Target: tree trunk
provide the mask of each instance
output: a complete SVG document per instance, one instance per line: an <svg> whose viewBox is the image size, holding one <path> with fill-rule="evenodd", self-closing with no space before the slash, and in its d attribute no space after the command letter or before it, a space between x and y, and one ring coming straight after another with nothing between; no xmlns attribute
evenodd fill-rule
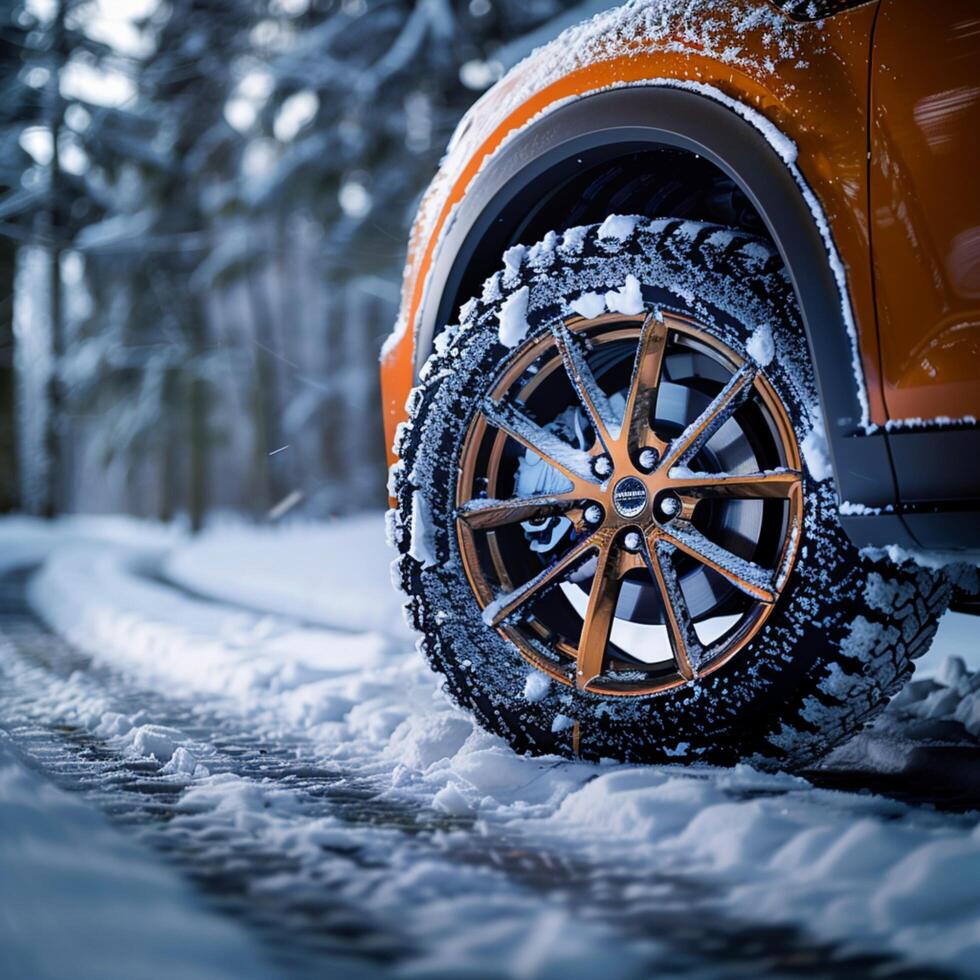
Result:
<svg viewBox="0 0 980 980"><path fill-rule="evenodd" d="M263 257L246 272L254 330L255 389L254 396L256 427L256 463L265 473L264 483L269 493L266 509L276 504L285 493L282 480L278 479L270 454L282 445L281 427L279 419L283 401L280 396L276 358L280 353L273 327L276 311L269 291L268 274Z"/></svg>
<svg viewBox="0 0 980 980"><path fill-rule="evenodd" d="M305 285L307 258L301 249L293 249L297 237L288 233L284 214L278 214L275 223L275 262L278 291L276 330L277 343L287 363L288 392L279 407L280 418L285 418L290 400L303 385L299 370L306 367L303 349L305 323L302 292ZM310 486L308 468L305 464L305 455L296 444L291 450L273 460L274 467L281 476L281 480L292 489L302 488L307 492ZM282 443L299 443L301 433L288 431L284 422L278 425Z"/></svg>
<svg viewBox="0 0 980 980"><path fill-rule="evenodd" d="M62 68L66 61L65 0L56 0L54 16L51 27L50 76L45 95L46 120L51 140L51 157L48 169L48 204L39 214L40 241L47 243L49 254L47 290L52 363L48 384L48 403L47 430L45 435L46 481L41 509L44 516L54 516L65 503L65 484L67 473L64 394L61 375L65 350L61 263L63 240L59 218L62 190L59 141L63 120L63 104L59 88Z"/></svg>
<svg viewBox="0 0 980 980"><path fill-rule="evenodd" d="M343 342L348 313L347 284L330 281L325 329L324 351L326 366L325 375L329 391L324 399L322 409L322 457L326 488L326 498L331 511L341 510L345 499L344 486L345 479L344 450L345 439L344 400L341 390L343 363Z"/></svg>
<svg viewBox="0 0 980 980"><path fill-rule="evenodd" d="M206 319L196 300L189 298L191 319L190 328L191 355L189 376L187 382L187 426L189 446L188 461L188 508L191 530L196 533L203 527L208 505L208 471L210 440L208 383L204 375L204 359L207 347L206 340Z"/></svg>
<svg viewBox="0 0 980 980"><path fill-rule="evenodd" d="M16 416L15 343L13 328L13 300L16 264L16 249L8 239L0 238L0 512L15 510L20 506Z"/></svg>
<svg viewBox="0 0 980 980"><path fill-rule="evenodd" d="M183 426L173 424L175 420L168 418L160 459L162 472L160 473L161 487L158 516L161 521L168 523L174 519L179 509L181 478L181 460L180 443L182 439ZM165 406L175 405L179 402L180 372L175 368L169 368L164 382L165 390L162 401Z"/></svg>

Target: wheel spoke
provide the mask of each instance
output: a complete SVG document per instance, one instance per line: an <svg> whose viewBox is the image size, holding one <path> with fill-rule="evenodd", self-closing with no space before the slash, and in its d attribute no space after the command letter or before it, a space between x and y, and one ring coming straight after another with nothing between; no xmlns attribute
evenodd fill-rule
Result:
<svg viewBox="0 0 980 980"><path fill-rule="evenodd" d="M521 497L502 500L496 499L473 499L461 505L457 512L457 517L473 530L486 530L562 513L580 498L574 491L566 493Z"/></svg>
<svg viewBox="0 0 980 980"><path fill-rule="evenodd" d="M509 593L500 596L483 610L483 619L489 625L496 627L513 615L535 596L542 595L563 580L564 576L580 564L588 553L597 547L596 534L582 539L570 548L562 558L543 570L523 585Z"/></svg>
<svg viewBox="0 0 980 980"><path fill-rule="evenodd" d="M689 471L682 467L675 467L670 471L671 487L677 491L692 490L695 497L718 496L749 499L788 499L800 482L801 476L798 470L785 469L739 474L718 474Z"/></svg>
<svg viewBox="0 0 980 980"><path fill-rule="evenodd" d="M686 463L697 453L718 429L727 421L749 396L758 370L747 361L704 410L671 444L663 464L666 468Z"/></svg>
<svg viewBox="0 0 980 980"><path fill-rule="evenodd" d="M690 612L671 558L675 548L664 540L648 539L645 556L660 593L666 615L669 640L678 671L686 679L692 679L701 660L702 647L696 633Z"/></svg>
<svg viewBox="0 0 980 980"><path fill-rule="evenodd" d="M595 485L596 479L592 473L589 455L565 442L557 436L535 423L519 410L506 403L495 404L488 401L483 405L483 413L488 422L540 457L569 480L574 488L585 482Z"/></svg>
<svg viewBox="0 0 980 980"><path fill-rule="evenodd" d="M465 574L491 633L507 638L526 661L581 697L655 696L707 678L752 641L774 612L802 546L804 480L791 420L759 364L729 349L709 328L682 314L649 312L634 316L558 321L503 362L490 392L477 398L478 421L468 429L459 455L453 523ZM650 659L641 651L642 633L616 620L617 610L637 623L650 620L644 611L619 603L633 578L657 609L671 647Z"/></svg>
<svg viewBox="0 0 980 980"><path fill-rule="evenodd" d="M579 344L562 321L556 319L551 327L568 376L587 415L591 421L598 437L606 451L611 451L611 443L619 437L621 421L617 413L613 410L608 398L596 381Z"/></svg>
<svg viewBox="0 0 980 980"><path fill-rule="evenodd" d="M667 339L667 326L657 313L650 313L644 322L634 363L624 416L623 424L626 429L629 452L634 455L647 446L655 446L661 452L664 444L654 436L650 427L650 416L654 408L662 372Z"/></svg>
<svg viewBox="0 0 980 980"><path fill-rule="evenodd" d="M576 683L579 688L585 688L602 673L605 656L620 590L620 551L613 543L600 547L595 573L584 618L577 650L576 667Z"/></svg>
<svg viewBox="0 0 980 980"><path fill-rule="evenodd" d="M690 524L681 526L674 522L668 527L661 528L660 533L671 545L719 573L738 589L760 602L773 604L777 597L773 572L738 556L711 541Z"/></svg>

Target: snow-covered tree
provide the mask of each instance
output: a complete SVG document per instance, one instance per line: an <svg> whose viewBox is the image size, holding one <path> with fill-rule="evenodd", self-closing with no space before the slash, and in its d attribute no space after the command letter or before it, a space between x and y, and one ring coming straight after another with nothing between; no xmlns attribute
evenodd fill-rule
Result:
<svg viewBox="0 0 980 980"><path fill-rule="evenodd" d="M20 500L16 422L16 389L14 363L13 307L17 249L27 238L29 233L22 223L23 217L30 209L36 196L20 185L31 160L19 141L26 125L36 115L34 91L22 77L27 27L22 21L23 12L9 5L0 11L0 511L14 509Z"/></svg>
<svg viewBox="0 0 980 980"><path fill-rule="evenodd" d="M103 108L93 113L85 135L93 166L90 180L101 189L110 205L105 220L88 228L79 240L95 301L83 330L90 351L83 349L83 365L99 363L103 370L78 380L101 383L107 373L109 385L102 392L105 414L100 448L109 464L118 456L155 458L160 482L158 511L164 518L184 509L198 527L209 505L209 451L215 434L210 423L214 363L205 297L195 284L195 270L213 248L212 221L225 185L232 178L242 143L223 115L229 66L246 46L252 21L248 5L232 0L184 0L144 26L152 38L150 50L138 63L135 100L124 109Z"/></svg>
<svg viewBox="0 0 980 980"><path fill-rule="evenodd" d="M19 233L57 253L44 289L56 369L45 406L61 439L58 470L69 478L47 498L72 507L124 509L167 517L186 512L196 527L215 506L279 515L298 504L318 514L381 502L385 496L375 355L392 322L409 223L419 196L462 112L498 75L515 42L569 9L558 0L145 0L142 11L126 20L98 0L52 0L43 18L31 13L35 0L9 20L21 33L17 47L26 111L10 118L18 148L27 143L33 156L14 160L1 204L20 206Z"/></svg>

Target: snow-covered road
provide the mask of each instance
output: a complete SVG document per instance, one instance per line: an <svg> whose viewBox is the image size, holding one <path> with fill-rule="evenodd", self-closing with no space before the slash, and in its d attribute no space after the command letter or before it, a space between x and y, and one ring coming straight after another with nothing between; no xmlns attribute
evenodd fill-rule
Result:
<svg viewBox="0 0 980 980"><path fill-rule="evenodd" d="M58 975L59 962L97 966L84 915L95 918L115 847L134 849L150 870L137 882L120 882L111 920L140 938L147 930L139 896L167 905L166 927L200 975L234 973L242 955L255 975L582 977L796 975L980 975L980 630L976 620L950 615L916 679L879 722L806 779L737 770L645 768L520 758L447 703L401 621L398 598L389 587L380 515L332 523L260 530L228 526L191 542L176 531L121 521L74 521L48 527L17 519L0 523L0 859L29 881L32 859L80 835L123 836L82 868L65 868L87 900L60 904L61 943L38 949L50 932L42 877L18 916L0 913L0 973ZM50 814L48 838L37 838L19 803L41 777L73 793L75 799L38 808ZM145 953L144 974L153 976L154 943L140 939L129 945ZM0 909L17 900L9 875L0 874Z"/></svg>

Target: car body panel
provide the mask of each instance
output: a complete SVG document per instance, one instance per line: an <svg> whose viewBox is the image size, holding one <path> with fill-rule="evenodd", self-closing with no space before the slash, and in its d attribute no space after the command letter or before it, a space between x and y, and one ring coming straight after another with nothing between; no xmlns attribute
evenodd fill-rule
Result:
<svg viewBox="0 0 980 980"><path fill-rule="evenodd" d="M382 352L383 417L391 462L395 428L406 417L405 403L436 332L474 290L453 290L460 280L446 269L468 261L462 243L479 227L473 213L483 209L482 227L495 229L494 245L506 230L492 212L502 173L536 160L534 149L562 129L555 120L585 117L590 139L614 132L602 115L602 93L689 87L727 107L728 118L739 118L745 135L726 138L737 155L762 127L781 161L759 181L772 181L792 172L800 200L781 210L798 213L801 200L813 258L795 269L763 207L760 211L793 276L810 340L842 508L840 521L855 544L980 548L980 474L966 469L962 488L941 480L928 458L934 447L928 429L889 425L889 409L942 422L934 408L975 405L978 356L973 352L969 302L960 306L961 320L950 326L936 312L949 298L936 289L920 299L928 308L913 321L905 320L880 348L876 300L889 293L889 317L897 317L902 283L919 283L922 263L912 270L920 242L939 249L923 229L911 245L895 235L896 196L906 185L881 180L889 174L879 157L872 168L870 123L875 116L879 153L913 154L913 170L932 206L941 207L945 244L980 224L968 209L960 217L928 173L918 174L917 135L889 127L892 120L871 108L872 45L881 7L876 1L848 9L825 21L798 22L761 0L740 0L723 6L704 0L648 0L609 10L534 52L477 102L459 126L436 177L423 198L410 240L398 326ZM878 78L878 98L891 86L913 107L964 69L956 66L907 80ZM963 420L942 446L980 461L980 428ZM924 382L922 366L901 349L925 344L940 378ZM948 171L950 192L972 177L969 156ZM911 63L917 42L897 29L892 47ZM806 278L825 282L831 268L837 285L812 287L823 296L808 310ZM881 212L873 231L883 247L874 268L870 212L873 192ZM915 0L883 0L891 16L916 7ZM669 128L678 134L694 123L673 113ZM967 236L966 272L968 292L975 270ZM953 0L940 19L969 6L971 0ZM818 229L828 247L811 243ZM572 146L575 129L561 136ZM971 365L957 363L964 350ZM889 252L900 253L892 269Z"/></svg>
<svg viewBox="0 0 980 980"><path fill-rule="evenodd" d="M883 0L875 32L872 88L873 100L871 189L873 246L885 405L890 419L980 417L980 184L976 171L976 149L980 131L980 7L975 0L946 0L937 6L910 0Z"/></svg>
<svg viewBox="0 0 980 980"><path fill-rule="evenodd" d="M865 5L836 17L839 28L827 32L817 23L797 23L760 0L723 5L669 2L619 7L535 52L478 101L461 124L435 180L424 197L410 240L398 332L382 354L382 378L386 436L390 444L415 375L415 332L429 273L442 233L473 178L508 138L539 115L571 99L616 86L635 85L658 79L692 80L714 88L760 113L797 145L796 163L825 212L849 278L853 313L858 329L872 421L884 421L868 246L866 164L867 73L874 5ZM691 28L709 13L711 27Z"/></svg>

